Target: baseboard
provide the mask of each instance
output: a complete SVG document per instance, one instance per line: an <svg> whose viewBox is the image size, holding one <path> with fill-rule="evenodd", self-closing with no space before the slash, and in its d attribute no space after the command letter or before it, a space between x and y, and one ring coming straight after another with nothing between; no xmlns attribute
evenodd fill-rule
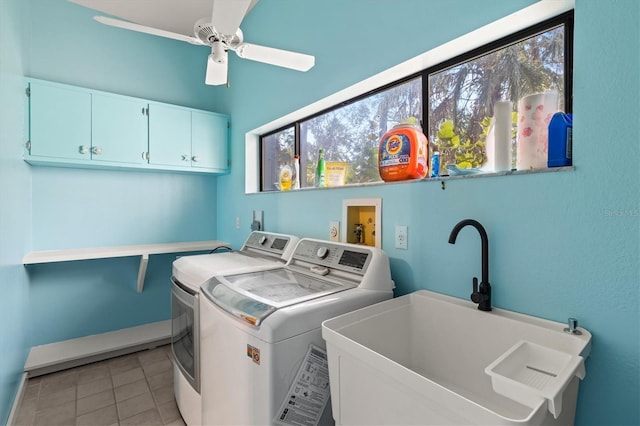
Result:
<svg viewBox="0 0 640 426"><path fill-rule="evenodd" d="M6 425L11 426L15 425L15 423L18 413L19 408L21 404L24 394L26 390L27 378L27 373L23 373L21 379L18 390L8 417Z"/></svg>
<svg viewBox="0 0 640 426"><path fill-rule="evenodd" d="M30 378L107 359L167 344L171 342L171 320L157 322L110 332L32 347L27 358L24 369Z"/></svg>

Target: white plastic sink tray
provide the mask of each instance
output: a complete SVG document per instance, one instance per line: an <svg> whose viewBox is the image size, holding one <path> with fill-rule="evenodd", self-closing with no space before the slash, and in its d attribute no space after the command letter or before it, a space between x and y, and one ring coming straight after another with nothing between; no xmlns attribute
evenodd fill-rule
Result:
<svg viewBox="0 0 640 426"><path fill-rule="evenodd" d="M474 303L424 290L368 307L325 321L321 330L327 345L333 414L337 424L422 424L573 424L579 380L574 373L569 379L555 408L562 407L557 419L549 412L547 400L539 395L525 399L513 395L508 382L505 396L493 390L491 377L484 370L493 363L504 385L505 362L514 362L522 353L513 355L521 341L527 341L527 349L543 347L548 360L555 359L552 355L564 354L571 360L587 357L590 351L591 334L582 328L579 336L562 331L567 325L495 308L490 312L479 311Z"/></svg>
<svg viewBox="0 0 640 426"><path fill-rule="evenodd" d="M536 406L541 399L547 400L550 412L557 418L561 412L563 392L566 387L574 376L583 379L585 375L584 359L580 356L575 356L526 341L520 341L485 369L486 373L491 376L493 389L498 393L528 406Z"/></svg>

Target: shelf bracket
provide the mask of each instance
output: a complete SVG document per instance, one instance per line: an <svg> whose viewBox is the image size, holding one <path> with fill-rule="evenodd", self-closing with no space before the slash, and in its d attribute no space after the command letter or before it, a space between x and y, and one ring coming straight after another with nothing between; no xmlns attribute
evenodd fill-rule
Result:
<svg viewBox="0 0 640 426"><path fill-rule="evenodd" d="M149 254L148 253L144 253L143 255L142 253L139 269L137 283L137 293L141 293L143 289L147 268L149 258Z"/></svg>

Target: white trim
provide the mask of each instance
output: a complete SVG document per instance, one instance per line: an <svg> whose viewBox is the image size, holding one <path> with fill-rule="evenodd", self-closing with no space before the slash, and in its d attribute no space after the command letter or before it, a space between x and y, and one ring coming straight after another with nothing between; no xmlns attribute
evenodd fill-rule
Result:
<svg viewBox="0 0 640 426"><path fill-rule="evenodd" d="M259 166L259 136L365 93L413 74L484 45L566 12L574 9L575 0L541 0L536 3L428 51L320 100L250 131L245 134L245 190L247 194L260 192L260 183L258 174Z"/></svg>
<svg viewBox="0 0 640 426"><path fill-rule="evenodd" d="M382 222L381 218L382 208L382 198L356 198L352 199L344 199L342 205L342 222L343 224L341 232L341 242L348 242L347 233L353 231L352 223L349 223L349 207L373 207L375 216L374 231L375 236L374 241L375 247L382 249L382 243L381 239L382 237L381 226Z"/></svg>
<svg viewBox="0 0 640 426"><path fill-rule="evenodd" d="M20 382L19 387L10 412L9 416L7 420L7 426L11 426L16 425L17 416L22 403L23 398L26 390L27 384L27 373L23 373Z"/></svg>

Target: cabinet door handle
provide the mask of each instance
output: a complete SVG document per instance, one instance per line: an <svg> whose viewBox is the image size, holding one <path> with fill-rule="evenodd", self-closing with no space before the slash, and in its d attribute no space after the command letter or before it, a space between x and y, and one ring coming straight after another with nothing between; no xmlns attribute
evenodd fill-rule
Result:
<svg viewBox="0 0 640 426"><path fill-rule="evenodd" d="M80 145L79 148L79 153L84 155L89 153L89 149L88 146L84 145Z"/></svg>
<svg viewBox="0 0 640 426"><path fill-rule="evenodd" d="M91 153L95 155L101 155L102 153L102 148L100 146L96 146L91 148Z"/></svg>
<svg viewBox="0 0 640 426"><path fill-rule="evenodd" d="M199 160L199 156L193 156L192 159L193 162L198 162Z"/></svg>
<svg viewBox="0 0 640 426"><path fill-rule="evenodd" d="M184 161L188 161L190 160L189 155L185 154L184 154L181 157L183 162Z"/></svg>
<svg viewBox="0 0 640 426"><path fill-rule="evenodd" d="M149 152L142 152L142 159L145 160L149 160L150 157Z"/></svg>

